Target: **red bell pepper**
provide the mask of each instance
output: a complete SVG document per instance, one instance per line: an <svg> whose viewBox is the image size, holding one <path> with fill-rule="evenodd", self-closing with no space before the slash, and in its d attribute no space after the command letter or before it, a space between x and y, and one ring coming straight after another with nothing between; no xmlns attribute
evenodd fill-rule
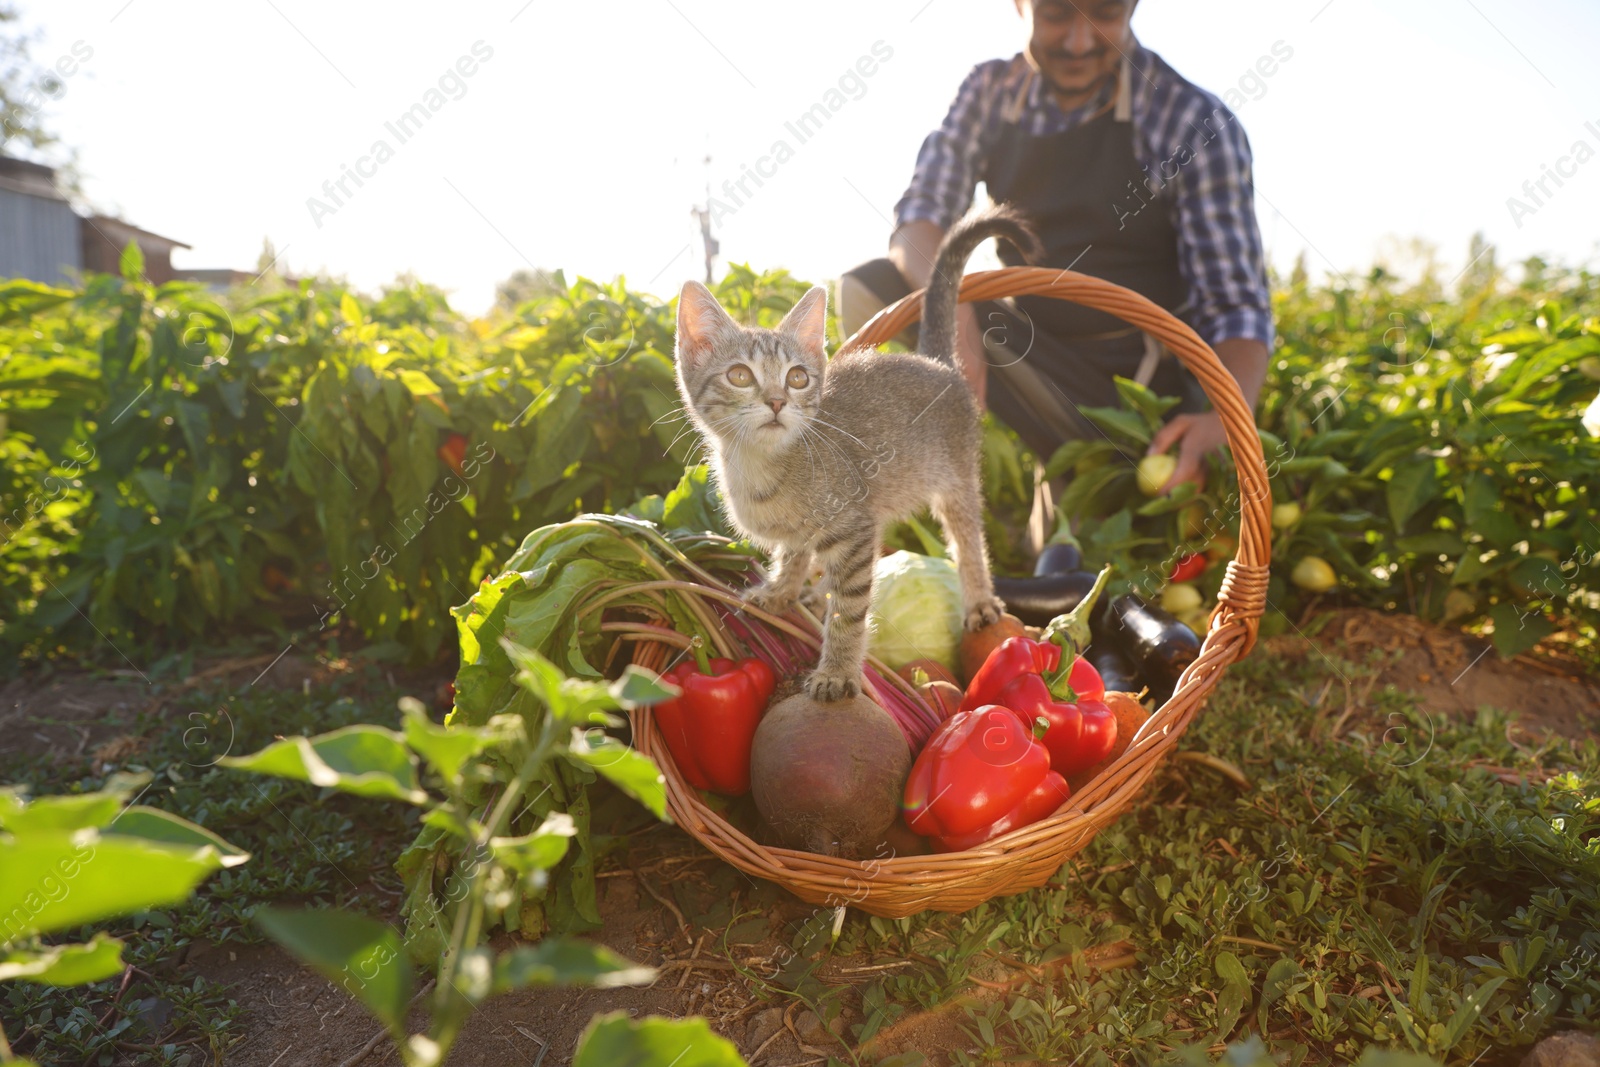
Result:
<svg viewBox="0 0 1600 1067"><path fill-rule="evenodd" d="M1049 729L1042 719L1031 730L1008 708L987 706L954 715L937 729L918 756L909 775L903 797L903 814L911 831L931 838L942 851L951 851L1032 822L1055 809L1069 790L1062 776L1051 770L1049 754L1037 737Z"/></svg>
<svg viewBox="0 0 1600 1067"><path fill-rule="evenodd" d="M1063 776L1053 770L1045 774L1034 788L1015 809L989 826L972 834L947 836L934 839L935 846L941 851L948 852L969 850L993 838L1036 822L1050 815L1070 797L1071 789Z"/></svg>
<svg viewBox="0 0 1600 1067"><path fill-rule="evenodd" d="M1109 577L1109 568L1102 572L1094 588L1073 612L1051 621L1041 640L1013 636L996 648L973 677L961 706L964 711L993 703L1009 709L1026 724L1042 717L1050 726L1043 739L1054 770L1067 777L1089 768L1108 756L1116 741L1117 721L1103 699L1106 687L1094 667L1077 654L1089 641L1087 617Z"/></svg>
<svg viewBox="0 0 1600 1067"><path fill-rule="evenodd" d="M1182 556L1177 559L1169 576L1169 580L1175 582L1188 582L1202 575L1209 567L1210 561L1204 553L1198 552Z"/></svg>
<svg viewBox="0 0 1600 1067"><path fill-rule="evenodd" d="M751 742L776 685L776 677L769 664L751 657L736 662L726 658L709 659L696 647L696 659L688 660L664 673L661 678L680 689L682 695L654 706L657 723L677 768L691 786L729 796L741 796L750 791Z"/></svg>

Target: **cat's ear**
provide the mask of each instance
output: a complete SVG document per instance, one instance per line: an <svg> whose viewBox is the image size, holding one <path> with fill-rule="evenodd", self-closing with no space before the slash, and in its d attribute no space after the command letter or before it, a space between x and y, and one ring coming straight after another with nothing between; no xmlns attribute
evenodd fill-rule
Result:
<svg viewBox="0 0 1600 1067"><path fill-rule="evenodd" d="M828 291L824 286L814 286L799 300L779 324L776 330L793 338L805 353L820 362L826 360L825 335L826 312Z"/></svg>
<svg viewBox="0 0 1600 1067"><path fill-rule="evenodd" d="M736 334L739 328L721 307L713 294L701 283L691 280L683 284L678 303L676 325L676 357L685 367L694 367L704 362L718 341Z"/></svg>

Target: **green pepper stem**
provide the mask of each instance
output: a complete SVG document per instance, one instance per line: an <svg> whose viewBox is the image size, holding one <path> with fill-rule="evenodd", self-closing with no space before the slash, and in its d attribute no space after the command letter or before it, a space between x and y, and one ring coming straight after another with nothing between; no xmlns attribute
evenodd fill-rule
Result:
<svg viewBox="0 0 1600 1067"><path fill-rule="evenodd" d="M1069 613L1053 618L1044 631L1043 639L1056 644L1063 649L1063 669L1070 667L1070 661L1090 643L1090 616L1111 575L1112 567L1108 564L1098 574L1094 585L1084 598Z"/></svg>
<svg viewBox="0 0 1600 1067"><path fill-rule="evenodd" d="M1048 719L1041 715L1035 717L1032 727L1032 731L1034 739L1042 739L1046 734L1050 725Z"/></svg>
<svg viewBox="0 0 1600 1067"><path fill-rule="evenodd" d="M1072 667L1082 650L1088 646L1091 640L1089 617L1108 582L1112 569L1108 563L1099 573L1091 590L1071 611L1052 620L1045 629L1042 640L1057 645L1061 650L1061 659L1057 670L1044 676L1048 688L1055 699L1069 703L1076 702L1077 697L1068 682Z"/></svg>
<svg viewBox="0 0 1600 1067"><path fill-rule="evenodd" d="M930 677L922 667L914 667L912 673L912 684L919 688L930 684Z"/></svg>
<svg viewBox="0 0 1600 1067"><path fill-rule="evenodd" d="M1045 543L1046 545L1065 544L1081 549L1081 545L1071 530L1069 516L1063 511L1058 514L1056 527Z"/></svg>
<svg viewBox="0 0 1600 1067"><path fill-rule="evenodd" d="M1069 681L1071 670L1077 659L1077 655L1064 647L1060 667L1055 672L1047 673L1042 676L1053 699L1059 702L1072 704L1077 702L1078 698Z"/></svg>

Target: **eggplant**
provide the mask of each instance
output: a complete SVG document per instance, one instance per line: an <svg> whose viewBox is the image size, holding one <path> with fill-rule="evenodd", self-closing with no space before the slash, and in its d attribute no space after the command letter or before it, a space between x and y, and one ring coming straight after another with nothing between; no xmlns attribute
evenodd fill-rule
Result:
<svg viewBox="0 0 1600 1067"><path fill-rule="evenodd" d="M1104 629L1134 665L1138 673L1154 692L1170 690L1186 667L1197 658L1202 642L1195 632L1168 612L1147 603L1135 594L1129 592L1110 601L1104 621Z"/></svg>
<svg viewBox="0 0 1600 1067"><path fill-rule="evenodd" d="M1068 543L1052 543L1045 546L1036 560L1034 571L1035 576L1063 574L1081 570L1083 561L1082 553L1077 545Z"/></svg>
<svg viewBox="0 0 1600 1067"><path fill-rule="evenodd" d="M1006 605L1008 612L1029 626L1046 626L1057 616L1071 612L1095 586L1096 575L1082 571L1025 578L1011 578L997 577L993 579L994 592Z"/></svg>
<svg viewBox="0 0 1600 1067"><path fill-rule="evenodd" d="M1145 687L1137 677L1132 663L1116 645L1107 640L1096 640L1087 651L1087 657L1100 676L1108 691L1139 694Z"/></svg>

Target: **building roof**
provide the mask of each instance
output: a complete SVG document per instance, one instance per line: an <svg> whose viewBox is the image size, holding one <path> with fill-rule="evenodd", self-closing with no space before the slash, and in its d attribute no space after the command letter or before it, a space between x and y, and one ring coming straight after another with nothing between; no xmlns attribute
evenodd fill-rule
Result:
<svg viewBox="0 0 1600 1067"><path fill-rule="evenodd" d="M54 178L55 172L52 167L8 156L0 156L0 188L15 192L61 202L68 200L56 187Z"/></svg>
<svg viewBox="0 0 1600 1067"><path fill-rule="evenodd" d="M167 246L169 250L174 247L190 249L193 247L180 241L153 233L120 219L103 215L91 215L85 217L85 222L101 232L107 239L116 243L119 236L125 240L132 237L138 237L142 247L146 241Z"/></svg>

